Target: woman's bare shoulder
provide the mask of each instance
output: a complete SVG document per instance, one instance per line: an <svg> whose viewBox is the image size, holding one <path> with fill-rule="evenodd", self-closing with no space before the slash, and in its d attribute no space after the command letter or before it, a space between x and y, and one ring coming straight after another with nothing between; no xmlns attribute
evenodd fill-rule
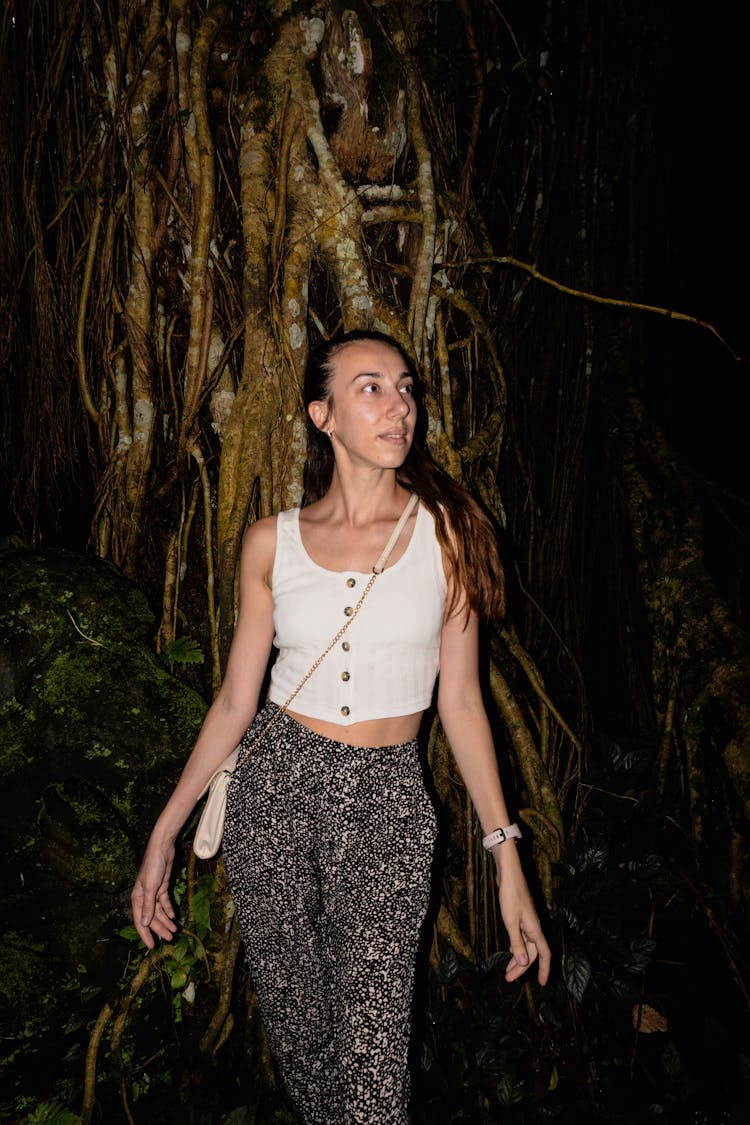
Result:
<svg viewBox="0 0 750 1125"><path fill-rule="evenodd" d="M277 515L271 515L257 520L247 527L244 534L242 550L243 563L250 563L254 569L267 570L273 563L276 547L277 525Z"/></svg>

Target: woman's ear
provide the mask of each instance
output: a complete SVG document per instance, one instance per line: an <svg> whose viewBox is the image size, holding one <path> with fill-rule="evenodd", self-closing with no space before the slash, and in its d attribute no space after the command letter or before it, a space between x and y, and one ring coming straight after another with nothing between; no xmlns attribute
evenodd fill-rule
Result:
<svg viewBox="0 0 750 1125"><path fill-rule="evenodd" d="M313 400L308 407L308 413L313 423L317 429L325 432L329 421L329 412L328 403L322 400Z"/></svg>

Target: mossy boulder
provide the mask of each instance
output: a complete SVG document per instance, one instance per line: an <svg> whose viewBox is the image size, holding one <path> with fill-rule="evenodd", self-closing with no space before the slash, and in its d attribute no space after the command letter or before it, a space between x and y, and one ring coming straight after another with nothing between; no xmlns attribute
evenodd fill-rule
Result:
<svg viewBox="0 0 750 1125"><path fill-rule="evenodd" d="M152 638L156 621L144 596L109 563L65 551L6 548L0 550L0 770L3 796L0 842L6 860L0 875L0 914L5 932L16 936L0 956L2 978L23 981L14 992L17 1003L4 1003L0 1032L8 1045L25 1040L28 1027L38 1035L59 1017L59 994L76 979L106 989L121 975L126 951L116 933L130 921L129 892L152 822L176 780L205 714L206 701L172 675L155 653Z"/></svg>

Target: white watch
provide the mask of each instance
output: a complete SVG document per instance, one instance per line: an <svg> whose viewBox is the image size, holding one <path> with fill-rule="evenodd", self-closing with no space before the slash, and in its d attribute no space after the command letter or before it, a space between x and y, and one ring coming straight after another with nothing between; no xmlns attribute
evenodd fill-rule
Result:
<svg viewBox="0 0 750 1125"><path fill-rule="evenodd" d="M482 841L484 848L489 850L511 838L521 838L521 831L517 824L514 823L504 828L498 828L484 837Z"/></svg>

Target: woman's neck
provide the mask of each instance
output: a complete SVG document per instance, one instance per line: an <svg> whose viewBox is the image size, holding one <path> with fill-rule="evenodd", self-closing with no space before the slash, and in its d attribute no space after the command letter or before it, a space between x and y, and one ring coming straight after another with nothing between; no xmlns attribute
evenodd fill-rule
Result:
<svg viewBox="0 0 750 1125"><path fill-rule="evenodd" d="M395 470L382 470L376 473L343 475L335 468L331 484L325 495L319 502L334 519L353 526L367 524L377 520L396 518L401 514L409 492L397 482Z"/></svg>

